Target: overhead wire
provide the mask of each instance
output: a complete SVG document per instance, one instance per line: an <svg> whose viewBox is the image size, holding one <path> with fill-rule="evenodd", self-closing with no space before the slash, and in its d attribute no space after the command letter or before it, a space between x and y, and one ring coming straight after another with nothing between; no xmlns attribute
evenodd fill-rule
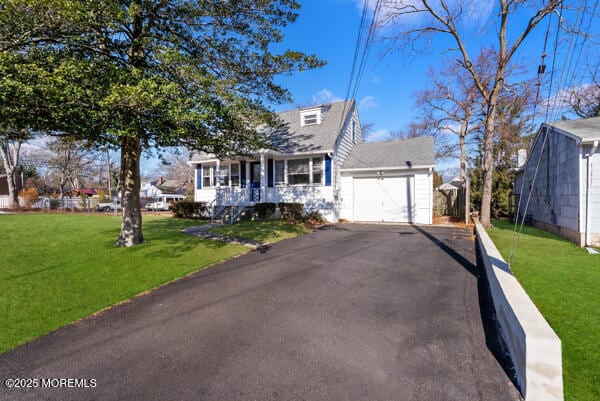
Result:
<svg viewBox="0 0 600 401"><path fill-rule="evenodd" d="M338 130L341 131L345 120L347 109L349 99L355 99L357 93L365 70L366 62L375 34L377 20L381 6L381 0L377 0L370 17L370 21L367 29L367 19L369 7L369 0L364 0L359 27L356 40L352 66L345 98L344 104L340 118L339 126ZM368 166L375 167L363 160L358 160Z"/></svg>

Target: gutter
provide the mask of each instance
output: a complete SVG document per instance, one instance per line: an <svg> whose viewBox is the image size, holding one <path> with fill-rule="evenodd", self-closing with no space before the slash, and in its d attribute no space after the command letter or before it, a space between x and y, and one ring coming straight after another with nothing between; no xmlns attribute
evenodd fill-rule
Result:
<svg viewBox="0 0 600 401"><path fill-rule="evenodd" d="M592 209L591 204L591 199L592 173L592 169L593 165L592 158L598 148L599 143L598 139L593 142L593 146L587 158L587 188L586 211L586 226L585 245L590 247L591 243L591 213Z"/></svg>
<svg viewBox="0 0 600 401"><path fill-rule="evenodd" d="M410 167L406 166L388 167L380 167L350 168L340 169L341 172L355 172L362 171L366 172L375 171L380 171L403 170L408 170L427 169L431 169L435 167L434 165L414 165Z"/></svg>

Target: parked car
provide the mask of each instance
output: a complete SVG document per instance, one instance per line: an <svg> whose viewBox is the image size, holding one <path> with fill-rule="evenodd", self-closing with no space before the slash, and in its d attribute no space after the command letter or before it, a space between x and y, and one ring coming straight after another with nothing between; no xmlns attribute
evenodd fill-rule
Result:
<svg viewBox="0 0 600 401"><path fill-rule="evenodd" d="M164 211L169 210L169 206L176 201L180 201L185 199L185 195L168 194L160 195L154 198L153 202L146 204L146 209L150 211L151 210L155 210Z"/></svg>
<svg viewBox="0 0 600 401"><path fill-rule="evenodd" d="M98 203L96 207L97 212L98 211L102 211L107 212L116 210L118 211L122 210L121 200L116 200L118 201L110 202L106 202Z"/></svg>

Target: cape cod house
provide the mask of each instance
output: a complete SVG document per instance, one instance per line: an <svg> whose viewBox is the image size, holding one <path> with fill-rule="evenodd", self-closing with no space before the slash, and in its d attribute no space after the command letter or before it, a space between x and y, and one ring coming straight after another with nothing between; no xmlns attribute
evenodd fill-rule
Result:
<svg viewBox="0 0 600 401"><path fill-rule="evenodd" d="M340 220L375 222L403 222L432 224L432 175L434 164L433 138L417 138L408 140L364 143L356 103L351 100L282 112L278 114L283 123L280 127L268 129L263 132L271 147L256 152L251 158L220 160L210 155L200 155L190 162L195 169L195 200L208 202L217 208L232 206L247 206L262 202L298 202L304 204L305 211L320 211L327 220L334 222Z"/></svg>
<svg viewBox="0 0 600 401"><path fill-rule="evenodd" d="M563 121L542 124L529 151L527 162L517 170L514 183L515 209L520 222L523 218L534 225L567 238L581 246L593 245L600 246L600 153L598 146L600 139L600 117Z"/></svg>

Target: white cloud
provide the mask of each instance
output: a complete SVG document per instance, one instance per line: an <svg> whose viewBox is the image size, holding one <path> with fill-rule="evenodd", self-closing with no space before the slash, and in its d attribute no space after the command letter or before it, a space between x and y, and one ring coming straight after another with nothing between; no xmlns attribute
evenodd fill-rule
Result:
<svg viewBox="0 0 600 401"><path fill-rule="evenodd" d="M372 109L378 107L378 105L376 102L376 98L373 96L365 96L364 98L360 100L359 105L359 110L365 110Z"/></svg>
<svg viewBox="0 0 600 401"><path fill-rule="evenodd" d="M315 104L322 104L335 102L343 100L342 98L335 95L329 90L325 88L324 88L312 96L312 103Z"/></svg>
<svg viewBox="0 0 600 401"><path fill-rule="evenodd" d="M381 129L368 133L365 139L366 142L374 142L390 140L391 138L391 133L389 130L385 129Z"/></svg>
<svg viewBox="0 0 600 401"><path fill-rule="evenodd" d="M424 7L422 1L418 0L387 0L381 2L377 18L377 22L380 29L392 20L395 19L394 15L402 14L401 19L402 25L418 25L430 19L430 15L424 11ZM479 25L483 27L493 13L495 2L487 0L445 0L444 2L450 9L452 14L459 8L464 10L463 17L460 21L467 26L471 27ZM369 19L372 16L378 0L366 0L368 13ZM432 4L435 11L441 14L445 14L439 1ZM364 0L354 0L360 14L366 1ZM414 12L414 10L422 10L418 12Z"/></svg>

